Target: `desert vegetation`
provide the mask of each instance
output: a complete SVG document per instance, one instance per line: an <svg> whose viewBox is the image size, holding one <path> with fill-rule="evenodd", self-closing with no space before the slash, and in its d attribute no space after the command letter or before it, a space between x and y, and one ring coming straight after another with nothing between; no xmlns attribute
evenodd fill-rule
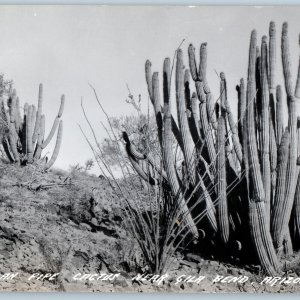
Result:
<svg viewBox="0 0 300 300"><path fill-rule="evenodd" d="M256 273L274 276L289 272L300 273L295 267L299 260L300 233L300 119L297 115L300 98L300 63L297 76L293 76L289 50L288 23L283 23L281 31L281 54L276 53L277 44L275 23L271 21L268 36L264 35L260 41L255 30L251 32L249 50L247 77L241 79L236 87L237 107L232 107L233 101L229 99L225 72L219 74L219 91L212 91L207 76L209 60L207 43L202 43L198 50L190 43L185 54L180 45L173 57L164 59L162 75L153 71L150 60L145 61L145 76L149 97L148 113L142 112L140 95L137 99L130 92L126 102L134 107L136 115L117 117L108 115L95 89L91 85L98 107L105 117L100 122L108 136L101 142L82 102L81 107L90 135L79 124L79 129L94 155L94 159L88 159L83 165L73 164L68 171L52 168L60 150L63 128L62 117L65 99L62 94L59 110L49 134L45 136L45 116L43 112L43 84L39 86L37 106L26 103L22 106L13 85L0 77L0 133L1 141L0 184L2 188L0 211L5 217L4 226L0 226L7 244L2 251L9 253L13 242L18 245L37 236L33 244L42 266L61 273L66 269L79 271L82 266L102 272L145 273L159 274L180 269L184 265L193 267L199 275L204 265L203 259L222 262L222 267L229 263L250 272L260 265ZM50 160L41 154L57 132L56 144ZM102 173L98 177L90 172L96 163ZM12 218L16 219L16 234L8 228ZM34 230L29 237L22 237L24 225L27 230ZM60 278L58 283L65 289L69 282ZM23 261L22 266L28 274L32 271ZM34 211L39 212L41 219L35 222ZM282 68L284 82L278 80ZM56 238L50 235L57 231ZM287 107L288 115L283 115Z"/></svg>
<svg viewBox="0 0 300 300"><path fill-rule="evenodd" d="M45 137L45 116L42 111L43 103L43 85L39 84L38 101L38 106L32 105L25 103L23 109L23 115L21 111L20 101L17 95L16 90L12 88L12 84L8 87L3 80L3 75L0 79L0 103L1 109L0 114L2 133L2 146L5 154L10 163L17 163L21 165L31 164L37 162L43 163L45 170L49 169L54 163L58 155L62 139L63 125L61 118L63 112L65 99L64 95L61 96L61 104L59 110L49 134ZM57 129L57 135L56 144L52 155L50 159L46 157L42 157L42 152L48 145L52 139L56 131Z"/></svg>
<svg viewBox="0 0 300 300"><path fill-rule="evenodd" d="M299 129L296 112L299 100L300 82L299 72L296 81L292 76L287 23L283 23L281 35L281 57L285 89L275 83L276 65L279 59L276 55L276 35L275 22L270 22L269 37L263 36L259 44L256 30L251 32L249 52L248 75L237 84L238 110L238 120L235 122L227 93L225 73L220 73L220 89L219 98L215 101L206 76L207 62L207 43L202 43L200 49L199 68L193 44L188 47L189 70L184 67L184 55L181 49L176 50L175 81L176 102L171 97L171 79L173 68L170 58L166 58L163 64L162 88L159 73L151 71L151 62L147 60L145 66L145 72L149 95L155 111L157 129L161 152L161 162L154 161L149 153L142 153L137 150L124 132L127 153L135 170L157 193L159 207L172 199L171 208L165 213L164 218L170 217L169 233L163 246L172 248L185 247L192 241L199 243L190 251L211 252L223 259L234 257L246 262L255 253L264 271L271 276L283 272L284 258L299 249L299 167L297 163L300 148ZM131 224L137 232L137 239L155 240L154 227L161 223L150 224L143 215L137 219L144 218L144 228L136 224ZM177 124L171 113L171 106L175 102L177 110ZM286 125L283 119L283 108L286 104L288 108L288 119ZM177 162L179 152L182 156L180 171ZM172 146L173 135L177 142L176 152ZM150 215L158 217L157 207ZM160 90L163 90L163 107L161 103ZM145 238L146 233L152 237ZM192 81L195 85L193 93Z"/></svg>

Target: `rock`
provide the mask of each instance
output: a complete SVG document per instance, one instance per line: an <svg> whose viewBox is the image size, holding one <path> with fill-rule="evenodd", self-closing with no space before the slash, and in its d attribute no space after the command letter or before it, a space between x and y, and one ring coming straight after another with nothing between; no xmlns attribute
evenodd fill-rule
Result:
<svg viewBox="0 0 300 300"><path fill-rule="evenodd" d="M67 223L71 226L76 226L78 225L74 222L72 221L74 220L68 219Z"/></svg>
<svg viewBox="0 0 300 300"><path fill-rule="evenodd" d="M181 265L181 270L187 273L191 272L191 268L189 266L185 265Z"/></svg>
<svg viewBox="0 0 300 300"><path fill-rule="evenodd" d="M91 229L91 226L85 223L80 223L80 227L83 229L90 231L91 231L92 227Z"/></svg>
<svg viewBox="0 0 300 300"><path fill-rule="evenodd" d="M131 279L132 277L126 272L122 271L118 272L120 273L120 275L126 279Z"/></svg>
<svg viewBox="0 0 300 300"><path fill-rule="evenodd" d="M132 286L135 288L139 288L140 284L139 283L135 281L135 282L132 283Z"/></svg>
<svg viewBox="0 0 300 300"><path fill-rule="evenodd" d="M119 277L115 279L113 285L116 286L120 286L124 288L128 287L129 285L128 281L123 277Z"/></svg>
<svg viewBox="0 0 300 300"><path fill-rule="evenodd" d="M201 263L203 260L200 256L193 254L190 253L186 255L187 260L192 262Z"/></svg>
<svg viewBox="0 0 300 300"><path fill-rule="evenodd" d="M90 222L91 222L91 224L95 225L93 226L98 226L98 222L96 218L92 218Z"/></svg>
<svg viewBox="0 0 300 300"><path fill-rule="evenodd" d="M197 269L198 265L197 263L188 261L186 260L182 260L181 259L180 264L188 266L194 269Z"/></svg>
<svg viewBox="0 0 300 300"><path fill-rule="evenodd" d="M239 276L239 273L237 269L233 268L228 268L227 271L228 274L235 276Z"/></svg>
<svg viewBox="0 0 300 300"><path fill-rule="evenodd" d="M219 262L215 261L210 261L209 264L214 267L218 267L220 265Z"/></svg>

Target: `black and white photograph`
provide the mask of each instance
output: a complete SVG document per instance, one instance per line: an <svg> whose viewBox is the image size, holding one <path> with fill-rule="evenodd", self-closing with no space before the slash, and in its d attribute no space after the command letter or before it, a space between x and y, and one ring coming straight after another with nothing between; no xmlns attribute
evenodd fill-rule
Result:
<svg viewBox="0 0 300 300"><path fill-rule="evenodd" d="M300 293L300 6L146 6L56 5L0 5L0 292L166 293Z"/></svg>

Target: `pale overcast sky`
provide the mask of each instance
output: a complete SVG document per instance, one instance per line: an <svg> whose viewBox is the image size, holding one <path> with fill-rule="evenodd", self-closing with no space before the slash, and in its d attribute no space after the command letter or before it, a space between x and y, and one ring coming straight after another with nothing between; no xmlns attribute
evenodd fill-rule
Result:
<svg viewBox="0 0 300 300"><path fill-rule="evenodd" d="M66 169L70 164L81 163L93 156L78 128L77 123L83 124L87 130L80 107L81 95L84 100L87 112L101 140L106 135L99 122L106 120L97 105L88 83L93 84L110 116L133 113L125 102L127 93L126 82L134 95L142 94L142 100L147 101L147 91L144 72L145 59L151 59L153 71L161 72L164 57L172 57L176 48L185 37L185 41L182 47L185 54L185 62L188 67L187 48L190 42L198 49L202 42L208 42L208 79L216 98L219 92L217 72L224 71L227 77L230 100L234 110L236 103L235 86L241 77L246 77L248 55L249 37L252 29L256 28L260 37L267 33L270 20L276 21L278 44L277 58L279 75L276 83L282 83L280 49L280 35L282 23L288 20L293 73L296 78L299 54L298 35L300 31L300 7L153 7L50 6L0 6L0 71L7 78L13 80L22 103L37 103L38 83L44 83L44 111L46 115L46 133L49 131L58 109L62 92L66 95L66 104L63 116L64 128L62 147L55 166Z"/></svg>

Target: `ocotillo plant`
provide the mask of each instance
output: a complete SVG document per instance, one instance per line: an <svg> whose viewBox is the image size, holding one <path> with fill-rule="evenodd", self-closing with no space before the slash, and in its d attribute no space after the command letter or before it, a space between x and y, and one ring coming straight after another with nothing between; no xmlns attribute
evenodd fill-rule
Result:
<svg viewBox="0 0 300 300"><path fill-rule="evenodd" d="M45 170L50 168L54 163L58 155L62 139L63 125L61 118L63 112L65 99L64 95L62 95L59 111L55 119L49 135L45 138L45 116L42 111L43 101L43 85L39 84L38 103L38 107L25 103L23 108L24 112L22 117L19 98L17 96L15 89L8 91L7 106L5 103L3 77L0 77L0 103L1 107L0 116L2 122L7 128L7 135L3 137L2 144L5 154L11 163L17 163L21 165L29 164L42 159L42 151L50 142L58 127L56 143L53 153L50 160L45 159L44 168Z"/></svg>
<svg viewBox="0 0 300 300"><path fill-rule="evenodd" d="M126 149L133 162L133 166L141 176L151 184L156 185L155 176L163 176L166 183L163 187L171 191L177 198L180 222L185 222L186 226L196 239L204 239L199 248L210 243L213 251L221 256L237 256L241 259L248 259L250 251L255 251L262 267L267 274L274 275L282 271L281 259L283 254L288 255L299 247L300 239L300 176L297 160L300 153L300 118L297 123L296 109L300 96L300 64L296 84L293 85L287 23L283 23L281 37L281 53L288 117L286 125L283 117L284 93L280 85L276 85L276 31L274 22L270 22L269 37L263 36L259 48L255 29L251 32L247 80L242 79L237 87L238 96L238 118L234 120L227 94L226 80L224 73L220 73L220 98L215 102L206 77L207 57L207 43L201 44L199 68L196 59L195 49L192 44L188 48L189 70L184 67L182 49L176 50L175 85L178 121L177 125L170 112L171 99L170 82L170 59L165 60L163 70L163 92L164 106L161 110L159 90L159 77L157 72L151 73L151 62L146 60L146 78L150 98L155 111L162 156L163 168L154 167L156 162L149 160L147 155L137 152L127 139ZM183 158L184 170L180 174L174 163L174 151L169 144L172 132L176 139ZM156 171L156 175L141 168L143 160ZM191 92L190 74L195 84L195 92Z"/></svg>

